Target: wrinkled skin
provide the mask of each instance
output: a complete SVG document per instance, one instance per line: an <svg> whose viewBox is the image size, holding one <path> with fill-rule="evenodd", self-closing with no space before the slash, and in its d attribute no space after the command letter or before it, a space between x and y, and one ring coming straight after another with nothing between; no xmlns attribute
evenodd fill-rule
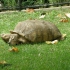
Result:
<svg viewBox="0 0 70 70"><path fill-rule="evenodd" d="M18 34L1 34L1 38L7 43L11 45L15 45L19 43L18 40Z"/></svg>
<svg viewBox="0 0 70 70"><path fill-rule="evenodd" d="M9 39L11 34L2 34L0 35L3 40L7 43L8 43Z"/></svg>
<svg viewBox="0 0 70 70"><path fill-rule="evenodd" d="M18 34L10 34L9 41L7 42L11 45L15 45L19 43L18 40Z"/></svg>
<svg viewBox="0 0 70 70"><path fill-rule="evenodd" d="M16 45L20 43L28 43L28 42L25 38L20 36L17 34L1 34L1 38L7 43L10 45Z"/></svg>

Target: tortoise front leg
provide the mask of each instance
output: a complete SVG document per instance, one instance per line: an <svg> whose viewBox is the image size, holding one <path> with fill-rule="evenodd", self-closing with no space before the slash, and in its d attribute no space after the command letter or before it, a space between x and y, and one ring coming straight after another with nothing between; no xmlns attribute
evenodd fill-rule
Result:
<svg viewBox="0 0 70 70"><path fill-rule="evenodd" d="M21 43L28 43L30 42L23 37L21 37L17 40Z"/></svg>

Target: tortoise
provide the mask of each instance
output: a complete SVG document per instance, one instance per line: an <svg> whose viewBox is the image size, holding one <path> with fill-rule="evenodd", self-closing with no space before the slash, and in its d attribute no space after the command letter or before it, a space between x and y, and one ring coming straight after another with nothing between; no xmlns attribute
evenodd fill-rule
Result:
<svg viewBox="0 0 70 70"><path fill-rule="evenodd" d="M62 39L62 35L60 31L55 24L51 23L52 22L48 22L44 20L33 19L35 20L31 19L33 20L26 20L18 23L15 27L13 31L9 31L11 32L8 34L1 34L1 38L7 43L11 44L9 45L14 45L22 43L35 43L48 41L52 41L58 39L56 40L61 40Z"/></svg>

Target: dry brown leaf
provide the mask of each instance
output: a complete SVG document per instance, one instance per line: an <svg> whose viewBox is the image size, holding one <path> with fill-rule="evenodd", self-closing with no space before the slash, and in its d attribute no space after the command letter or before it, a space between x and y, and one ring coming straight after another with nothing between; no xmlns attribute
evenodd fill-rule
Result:
<svg viewBox="0 0 70 70"><path fill-rule="evenodd" d="M57 14L59 15L55 16L62 19L66 19L66 16L61 14Z"/></svg>
<svg viewBox="0 0 70 70"><path fill-rule="evenodd" d="M62 22L68 22L68 19L64 18L63 18L59 21Z"/></svg>
<svg viewBox="0 0 70 70"><path fill-rule="evenodd" d="M8 50L11 52L18 52L18 48L14 47L13 47Z"/></svg>
<svg viewBox="0 0 70 70"><path fill-rule="evenodd" d="M58 14L56 17L62 18L63 17L62 14Z"/></svg>
<svg viewBox="0 0 70 70"><path fill-rule="evenodd" d="M34 12L34 9L27 8L26 11L27 13L31 13Z"/></svg>

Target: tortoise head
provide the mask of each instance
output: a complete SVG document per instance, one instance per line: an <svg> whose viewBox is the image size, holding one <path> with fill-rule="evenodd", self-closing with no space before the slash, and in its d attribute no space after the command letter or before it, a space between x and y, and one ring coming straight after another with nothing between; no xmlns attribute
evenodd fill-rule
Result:
<svg viewBox="0 0 70 70"><path fill-rule="evenodd" d="M20 39L19 38L24 35L21 33L19 33L15 31L10 31L11 35L10 33L9 42L8 40L9 45L16 45L20 43L22 42L18 40Z"/></svg>
<svg viewBox="0 0 70 70"><path fill-rule="evenodd" d="M0 35L3 40L7 43L8 43L10 36L10 34L2 34Z"/></svg>
<svg viewBox="0 0 70 70"><path fill-rule="evenodd" d="M10 45L15 45L19 43L18 40L19 35L17 34L10 34L9 40L8 43Z"/></svg>

